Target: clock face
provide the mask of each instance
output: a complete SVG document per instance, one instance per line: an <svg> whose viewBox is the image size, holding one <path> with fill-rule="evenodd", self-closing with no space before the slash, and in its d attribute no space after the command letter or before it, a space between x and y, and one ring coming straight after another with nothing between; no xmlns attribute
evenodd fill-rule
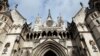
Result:
<svg viewBox="0 0 100 56"><path fill-rule="evenodd" d="M46 23L48 27L51 27L53 25L53 21L52 20L48 20Z"/></svg>

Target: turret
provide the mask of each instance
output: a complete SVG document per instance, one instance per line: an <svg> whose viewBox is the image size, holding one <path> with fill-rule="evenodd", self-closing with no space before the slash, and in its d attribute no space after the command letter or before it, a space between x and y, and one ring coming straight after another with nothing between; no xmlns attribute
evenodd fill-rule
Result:
<svg viewBox="0 0 100 56"><path fill-rule="evenodd" d="M34 31L41 31L42 24L41 17L38 15L36 18L35 23L33 27L34 27Z"/></svg>
<svg viewBox="0 0 100 56"><path fill-rule="evenodd" d="M0 0L0 12L6 11L9 7L8 0Z"/></svg>
<svg viewBox="0 0 100 56"><path fill-rule="evenodd" d="M48 27L51 27L53 25L53 21L51 16L50 9L49 10L49 11L46 24L47 24Z"/></svg>
<svg viewBox="0 0 100 56"><path fill-rule="evenodd" d="M36 17L35 24L41 24L42 22L41 21L41 17L39 15Z"/></svg>
<svg viewBox="0 0 100 56"><path fill-rule="evenodd" d="M52 20L50 9L48 11L48 15L47 19L50 20Z"/></svg>
<svg viewBox="0 0 100 56"><path fill-rule="evenodd" d="M90 0L89 3L90 10L91 9L97 9L95 10L100 11L100 0Z"/></svg>
<svg viewBox="0 0 100 56"><path fill-rule="evenodd" d="M61 27L64 23L63 18L62 20L62 16L58 16L60 17L57 17L58 21L58 26Z"/></svg>

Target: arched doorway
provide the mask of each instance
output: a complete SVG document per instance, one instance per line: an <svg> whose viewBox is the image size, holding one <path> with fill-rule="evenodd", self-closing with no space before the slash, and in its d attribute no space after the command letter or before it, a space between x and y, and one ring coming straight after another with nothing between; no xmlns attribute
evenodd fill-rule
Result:
<svg viewBox="0 0 100 56"><path fill-rule="evenodd" d="M67 52L68 54L67 50L66 53L64 47L61 47L63 46L58 43L54 41L46 41L48 42L44 42L40 44L33 50L32 55L33 56L67 56Z"/></svg>
<svg viewBox="0 0 100 56"><path fill-rule="evenodd" d="M50 50L48 51L43 55L46 56L57 56L55 52L54 54L54 52Z"/></svg>

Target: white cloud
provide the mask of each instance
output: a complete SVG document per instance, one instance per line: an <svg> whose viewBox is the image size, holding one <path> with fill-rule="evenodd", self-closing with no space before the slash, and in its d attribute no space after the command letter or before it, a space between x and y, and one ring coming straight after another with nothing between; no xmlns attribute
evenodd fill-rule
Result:
<svg viewBox="0 0 100 56"><path fill-rule="evenodd" d="M64 18L64 20L71 21L71 19L80 8L80 1L82 1L82 3L84 3L85 6L87 6L87 2L89 1L85 0L83 1L84 0L14 0L14 2L13 2L10 0L10 5L13 6L14 4L12 3L18 3L19 4L18 9L23 16L28 19L28 22L33 22L32 19L33 21L39 12L41 14L39 15L43 18L41 19L46 19L48 13L48 9L52 9L51 10L52 13L51 13L54 20L56 20L56 19L60 12L61 14Z"/></svg>

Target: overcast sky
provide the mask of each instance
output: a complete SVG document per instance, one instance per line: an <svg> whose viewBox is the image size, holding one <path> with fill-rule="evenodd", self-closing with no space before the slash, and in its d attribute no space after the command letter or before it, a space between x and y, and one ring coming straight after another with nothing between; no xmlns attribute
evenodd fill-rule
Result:
<svg viewBox="0 0 100 56"><path fill-rule="evenodd" d="M88 0L9 0L10 8L13 9L14 9L15 5L18 4L17 10L22 14L22 17L23 15L25 19L26 18L28 22L34 22L35 19L38 14L38 12L41 17L43 21L47 19L48 11L49 8L51 11L52 18L56 21L57 18L60 14L62 16L65 22L67 21L71 21L72 17L79 11L80 7L81 9L80 2L82 2L85 8L86 7L88 6Z"/></svg>

